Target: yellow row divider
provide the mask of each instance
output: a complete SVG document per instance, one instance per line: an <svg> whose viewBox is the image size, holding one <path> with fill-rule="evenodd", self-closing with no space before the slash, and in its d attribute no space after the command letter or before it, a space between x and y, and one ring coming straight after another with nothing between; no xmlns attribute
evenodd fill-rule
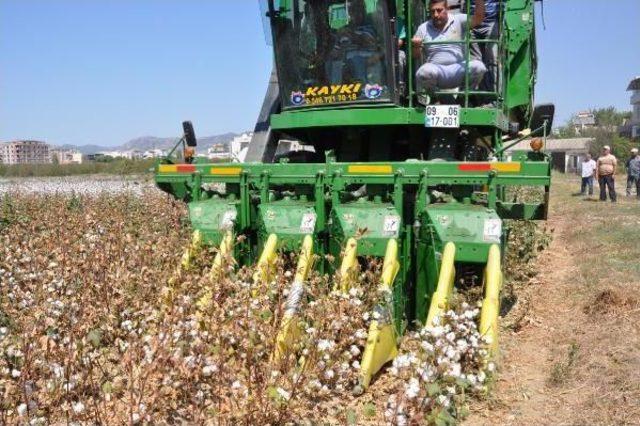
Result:
<svg viewBox="0 0 640 426"><path fill-rule="evenodd" d="M167 285L162 291L162 297L166 308L172 304L175 291L175 287L179 280L182 276L182 272L191 268L191 263L200 251L202 247L202 234L198 229L193 231L190 243L184 250L181 260L173 274L168 280Z"/></svg>
<svg viewBox="0 0 640 426"><path fill-rule="evenodd" d="M256 270L253 276L253 282L256 287L252 292L253 296L256 297L258 293L258 286L262 285L266 286L272 278L274 268L277 257L277 249L278 237L274 234L270 234L265 244L257 265Z"/></svg>
<svg viewBox="0 0 640 426"><path fill-rule="evenodd" d="M349 238L347 242L343 258L340 269L340 280L333 289L335 290L340 290L344 293L347 293L352 286L356 283L357 277L357 240L354 238Z"/></svg>
<svg viewBox="0 0 640 426"><path fill-rule="evenodd" d="M191 243L185 250L182 257L179 267L179 271L188 270L191 266L192 261L196 257L202 246L202 235L199 230L195 230L192 235Z"/></svg>
<svg viewBox="0 0 640 426"><path fill-rule="evenodd" d="M485 296L482 305L480 324L480 333L487 338L489 345L489 354L492 358L497 353L498 345L498 321L500 306L500 293L503 281L503 277L501 269L501 255L499 246L494 244L490 248L484 276Z"/></svg>
<svg viewBox="0 0 640 426"><path fill-rule="evenodd" d="M358 393L364 391L370 384L372 377L388 362L394 359L398 354L396 329L394 325L392 287L400 267L398 260L398 242L394 239L390 239L387 245L382 272L380 285L378 291L383 300L376 307L374 311L378 313L377 318L371 322L361 364Z"/></svg>
<svg viewBox="0 0 640 426"><path fill-rule="evenodd" d="M307 279L309 273L313 266L313 238L308 234L303 240L301 251L298 261L296 272L286 303L281 327L276 339L276 343L273 358L274 362L279 362L287 352L291 350L293 345L300 335L300 331L296 320L296 316L299 310L301 300L304 294L304 283Z"/></svg>
<svg viewBox="0 0 640 426"><path fill-rule="evenodd" d="M447 242L443 251L437 288L432 297L429 311L426 323L426 327L433 327L435 318L441 318L449 306L449 300L453 291L453 287L455 276L455 256L456 248L454 242Z"/></svg>
<svg viewBox="0 0 640 426"><path fill-rule="evenodd" d="M222 240L213 262L209 275L211 285L217 284L217 282L223 278L225 273L224 267L225 265L225 261L233 250L233 234L231 230L228 230ZM212 293L211 288L207 288L205 293L196 303L197 307L199 311L204 311L211 302L212 298Z"/></svg>
<svg viewBox="0 0 640 426"><path fill-rule="evenodd" d="M217 279L221 278L224 272L223 268L225 259L228 257L232 250L233 239L233 235L231 231L228 231L223 238L218 251L215 257L209 274L211 279Z"/></svg>

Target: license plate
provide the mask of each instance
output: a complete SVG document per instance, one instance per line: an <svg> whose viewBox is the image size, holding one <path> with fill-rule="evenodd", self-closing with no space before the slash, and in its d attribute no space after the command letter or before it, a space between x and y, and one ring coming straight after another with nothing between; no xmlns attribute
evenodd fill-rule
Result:
<svg viewBox="0 0 640 426"><path fill-rule="evenodd" d="M460 105L428 105L425 110L425 127L434 128L459 128L460 126L459 120L460 112Z"/></svg>

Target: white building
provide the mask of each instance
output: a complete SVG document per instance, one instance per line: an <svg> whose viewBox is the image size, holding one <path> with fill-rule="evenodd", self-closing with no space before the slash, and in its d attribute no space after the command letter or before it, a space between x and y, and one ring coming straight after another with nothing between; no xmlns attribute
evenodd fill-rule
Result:
<svg viewBox="0 0 640 426"><path fill-rule="evenodd" d="M69 164L82 164L83 160L82 153L76 150L55 149L50 151L52 160L62 165Z"/></svg>
<svg viewBox="0 0 640 426"><path fill-rule="evenodd" d="M21 141L16 141L0 144L0 163L12 165L19 164L42 164L51 163L50 146L44 142L28 140L19 140Z"/></svg>
<svg viewBox="0 0 640 426"><path fill-rule="evenodd" d="M145 159L150 159L164 157L166 154L164 150L158 149L152 149L146 151L142 154L142 158Z"/></svg>
<svg viewBox="0 0 640 426"><path fill-rule="evenodd" d="M227 145L223 144L216 144L212 146L207 150L207 157L208 159L221 161L226 160L231 160L231 154Z"/></svg>
<svg viewBox="0 0 640 426"><path fill-rule="evenodd" d="M632 105L632 117L630 122L631 130L631 136L634 138L640 138L640 75L631 81L629 85L627 90L632 92L630 104Z"/></svg>
<svg viewBox="0 0 640 426"><path fill-rule="evenodd" d="M594 114L589 111L584 111L577 113L573 120L573 125L577 133L580 134L586 129L595 127L596 123Z"/></svg>
<svg viewBox="0 0 640 426"><path fill-rule="evenodd" d="M115 158L121 158L133 160L142 159L143 157L143 152L138 150L132 150L120 151L114 150L116 151L104 151L96 153L99 155Z"/></svg>

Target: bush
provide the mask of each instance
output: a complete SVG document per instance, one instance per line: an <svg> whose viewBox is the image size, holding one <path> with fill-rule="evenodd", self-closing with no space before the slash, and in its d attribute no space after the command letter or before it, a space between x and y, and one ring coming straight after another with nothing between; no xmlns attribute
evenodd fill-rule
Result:
<svg viewBox="0 0 640 426"><path fill-rule="evenodd" d="M117 159L109 162L88 162L81 164L69 164L63 165L54 163L48 164L36 164L4 165L0 164L0 177L33 177L66 176L92 174L113 174L117 175L140 174L148 173L155 163L155 159L142 160Z"/></svg>

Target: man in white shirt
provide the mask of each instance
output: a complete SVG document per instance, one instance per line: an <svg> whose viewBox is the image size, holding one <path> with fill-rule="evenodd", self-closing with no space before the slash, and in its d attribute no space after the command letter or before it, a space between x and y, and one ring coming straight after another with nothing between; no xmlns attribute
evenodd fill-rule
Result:
<svg viewBox="0 0 640 426"><path fill-rule="evenodd" d="M476 0L473 16L449 13L447 0L431 0L429 6L430 20L419 26L412 40L413 55L417 58L422 54L425 63L419 68L416 74L417 88L420 95L425 91L429 93L441 89L453 89L461 86L465 83L466 67L466 50L462 44L458 43L453 44L441 43L450 41L459 42L465 39L468 25L474 28L482 24L485 16L485 9L484 0ZM470 88L474 89L479 84L487 70L483 62L472 57L469 63ZM426 98L419 97L420 103L426 103ZM439 44L429 44L429 42L436 42Z"/></svg>
<svg viewBox="0 0 640 426"><path fill-rule="evenodd" d="M589 196L593 196L594 180L595 172L597 165L595 161L592 158L591 154L586 154L581 164L581 174L582 178L581 189L580 195L585 195L585 191L588 185L589 191Z"/></svg>

